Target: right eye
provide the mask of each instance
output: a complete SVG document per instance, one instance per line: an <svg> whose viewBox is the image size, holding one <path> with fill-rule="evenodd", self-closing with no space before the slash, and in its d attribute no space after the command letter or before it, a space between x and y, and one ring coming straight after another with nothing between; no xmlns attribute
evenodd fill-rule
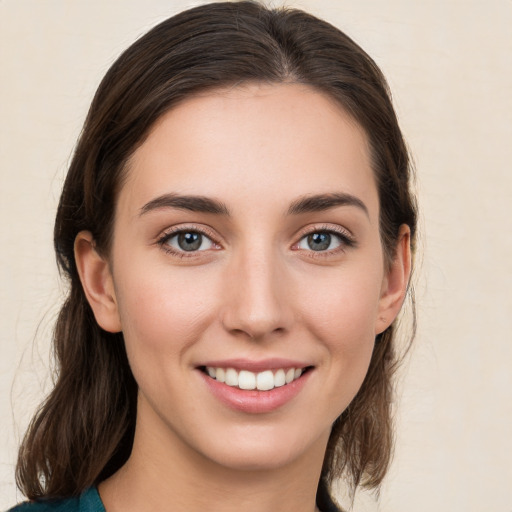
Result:
<svg viewBox="0 0 512 512"><path fill-rule="evenodd" d="M202 227L175 226L166 231L157 239L157 243L164 251L172 256L183 257L193 257L210 250L218 250L222 248L215 240L214 235Z"/></svg>
<svg viewBox="0 0 512 512"><path fill-rule="evenodd" d="M167 246L177 252L193 252L202 251L214 248L216 245L211 239L201 232L189 230L182 230L184 231L179 231L165 237L161 242L162 246Z"/></svg>

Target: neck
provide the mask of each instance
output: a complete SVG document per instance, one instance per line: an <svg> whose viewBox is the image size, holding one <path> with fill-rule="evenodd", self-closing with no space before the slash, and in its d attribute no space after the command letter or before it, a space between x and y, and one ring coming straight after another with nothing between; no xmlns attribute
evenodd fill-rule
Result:
<svg viewBox="0 0 512 512"><path fill-rule="evenodd" d="M316 495L327 439L320 439L297 458L284 465L250 468L226 467L202 455L180 440L177 436L169 434L168 429L157 429L142 422L139 416L131 456L125 465L111 477L100 484L99 490L107 512L155 510L163 512L201 512L214 509L220 512L267 512L274 509L283 512L314 512L316 508Z"/></svg>

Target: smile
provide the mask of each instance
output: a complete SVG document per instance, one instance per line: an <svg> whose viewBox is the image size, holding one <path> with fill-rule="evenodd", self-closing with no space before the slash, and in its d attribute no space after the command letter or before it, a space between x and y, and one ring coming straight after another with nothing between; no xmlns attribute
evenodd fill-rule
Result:
<svg viewBox="0 0 512 512"><path fill-rule="evenodd" d="M290 384L301 376L308 368L282 368L274 370L265 370L258 373L246 370L237 370L233 368L226 368L208 366L204 368L206 372L211 378L228 386L244 390L250 390L267 391Z"/></svg>
<svg viewBox="0 0 512 512"><path fill-rule="evenodd" d="M227 360L205 361L195 367L203 382L216 399L231 409L246 414L259 414L270 413L279 409L289 403L294 401L301 391L313 377L316 367L305 361L292 360L285 358L268 358L264 360L254 360L243 358L234 358Z"/></svg>

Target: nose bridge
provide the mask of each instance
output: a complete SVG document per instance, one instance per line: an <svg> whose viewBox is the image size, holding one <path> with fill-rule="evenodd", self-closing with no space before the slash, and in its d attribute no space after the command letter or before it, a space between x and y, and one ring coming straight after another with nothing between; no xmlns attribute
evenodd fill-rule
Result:
<svg viewBox="0 0 512 512"><path fill-rule="evenodd" d="M223 322L226 328L231 331L244 332L251 338L261 338L270 333L286 331L289 327L291 319L290 306L286 300L284 283L285 273L279 257L267 244L253 244L240 251L234 259L231 269L230 284L226 298Z"/></svg>

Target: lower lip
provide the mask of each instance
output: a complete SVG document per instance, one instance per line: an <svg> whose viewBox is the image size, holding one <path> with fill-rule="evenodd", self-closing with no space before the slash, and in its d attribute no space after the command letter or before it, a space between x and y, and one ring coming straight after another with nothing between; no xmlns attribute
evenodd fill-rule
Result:
<svg viewBox="0 0 512 512"><path fill-rule="evenodd" d="M237 387L229 386L210 377L201 371L198 370L210 390L217 399L232 409L242 412L254 414L268 413L276 410L283 406L295 398L300 392L309 378L312 371L310 370L305 373L299 378L288 384L267 391L249 390L242 390Z"/></svg>

